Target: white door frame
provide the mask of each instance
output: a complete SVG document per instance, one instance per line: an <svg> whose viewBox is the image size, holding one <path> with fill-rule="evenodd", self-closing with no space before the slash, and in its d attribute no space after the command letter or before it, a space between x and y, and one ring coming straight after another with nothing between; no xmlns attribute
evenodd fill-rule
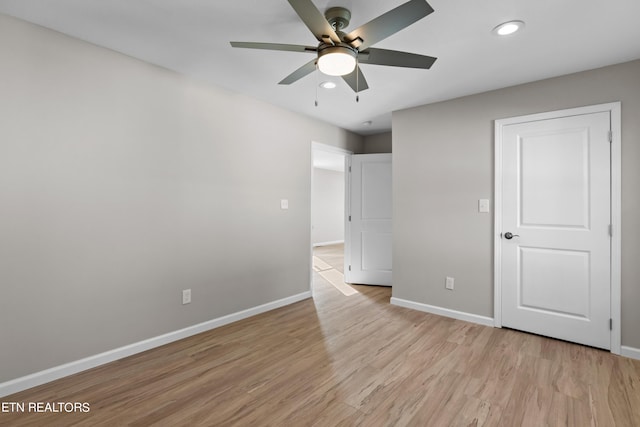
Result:
<svg viewBox="0 0 640 427"><path fill-rule="evenodd" d="M611 250L611 317L612 321L611 340L611 352L615 354L621 354L621 102L609 103L568 109L495 120L495 145L494 230L494 327L502 327L502 290L501 275L502 267L501 262L502 192L502 183L503 173L502 169L503 127L512 124L530 121L546 120L556 118L602 112L610 112L612 137L611 146L611 217L612 227Z"/></svg>
<svg viewBox="0 0 640 427"><path fill-rule="evenodd" d="M351 174L352 157L350 155L345 158L345 226L344 224L345 235L344 254L343 259L344 263L343 270L344 283L350 283L350 274L349 270L351 263L351 239L347 237L351 235Z"/></svg>
<svg viewBox="0 0 640 427"><path fill-rule="evenodd" d="M310 177L309 181L310 187L310 203L309 207L310 215L309 240L310 246L309 264L310 276L310 290L313 297L313 245L312 240L313 212L313 171L314 151L323 151L335 154L340 154L344 156L345 160L345 187L345 220L347 216L348 203L348 196L347 181L348 177L347 168L350 163L350 157L354 152L342 148L313 141L311 141L310 170ZM345 227L345 234L347 233L347 229Z"/></svg>

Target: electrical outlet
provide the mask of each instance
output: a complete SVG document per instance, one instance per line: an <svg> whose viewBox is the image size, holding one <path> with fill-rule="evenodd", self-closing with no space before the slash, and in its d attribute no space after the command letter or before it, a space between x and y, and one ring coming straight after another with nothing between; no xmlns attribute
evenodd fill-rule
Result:
<svg viewBox="0 0 640 427"><path fill-rule="evenodd" d="M183 305L192 303L191 302L191 289L184 289L182 292L182 303Z"/></svg>
<svg viewBox="0 0 640 427"><path fill-rule="evenodd" d="M454 288L454 278L452 277L446 277L445 284L445 288L449 290L453 290Z"/></svg>

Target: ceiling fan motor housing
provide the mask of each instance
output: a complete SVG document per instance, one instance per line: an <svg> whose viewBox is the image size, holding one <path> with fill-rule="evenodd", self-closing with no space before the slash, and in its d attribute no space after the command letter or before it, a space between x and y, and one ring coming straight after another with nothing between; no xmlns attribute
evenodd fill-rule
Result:
<svg viewBox="0 0 640 427"><path fill-rule="evenodd" d="M349 25L351 17L351 12L347 9L343 7L333 7L326 10L325 17L341 41L340 43L327 43L328 39L320 43L317 50L318 54L317 64L320 70L325 74L333 76L342 76L351 73L355 68L357 63L358 49L345 42L346 35L342 30Z"/></svg>

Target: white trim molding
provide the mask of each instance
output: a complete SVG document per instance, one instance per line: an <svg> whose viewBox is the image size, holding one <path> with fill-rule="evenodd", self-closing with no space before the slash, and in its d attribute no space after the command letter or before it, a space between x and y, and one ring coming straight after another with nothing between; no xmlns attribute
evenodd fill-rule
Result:
<svg viewBox="0 0 640 427"><path fill-rule="evenodd" d="M611 269L610 314L612 321L612 325L610 342L611 352L615 354L621 354L621 238L622 234L621 221L621 138L622 133L621 116L621 102L612 102L603 104L587 106L496 120L494 130L495 146L494 153L495 157L494 190L494 327L502 327L502 308L501 257L502 197L502 137L503 127L510 124L532 121L545 120L554 118L603 112L609 112L611 123L611 222L612 229L611 248ZM634 354L635 349L624 347L629 354Z"/></svg>
<svg viewBox="0 0 640 427"><path fill-rule="evenodd" d="M315 243L314 242L313 247L318 247L334 245L339 244L344 244L345 241L343 240L335 240L337 241L332 241Z"/></svg>
<svg viewBox="0 0 640 427"><path fill-rule="evenodd" d="M68 376L145 351L232 323L247 318L301 301L311 297L311 291L302 293L251 308L155 337L65 364L48 369L15 379L0 384L0 398Z"/></svg>
<svg viewBox="0 0 640 427"><path fill-rule="evenodd" d="M392 297L390 301L391 304L402 307L447 317L491 327L494 327L494 319L489 317L454 310L440 307L398 298Z"/></svg>
<svg viewBox="0 0 640 427"><path fill-rule="evenodd" d="M621 350L620 355L626 357L638 360L640 360L640 349L632 347L626 346L621 346Z"/></svg>

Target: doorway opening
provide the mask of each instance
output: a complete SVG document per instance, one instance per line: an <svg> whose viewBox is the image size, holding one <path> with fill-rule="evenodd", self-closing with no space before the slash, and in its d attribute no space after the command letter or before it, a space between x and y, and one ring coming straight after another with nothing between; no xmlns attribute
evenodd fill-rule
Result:
<svg viewBox="0 0 640 427"><path fill-rule="evenodd" d="M311 206L311 289L314 293L320 285L333 287L348 296L357 293L352 287L344 282L344 253L346 209L346 165L351 152L333 146L312 142Z"/></svg>

